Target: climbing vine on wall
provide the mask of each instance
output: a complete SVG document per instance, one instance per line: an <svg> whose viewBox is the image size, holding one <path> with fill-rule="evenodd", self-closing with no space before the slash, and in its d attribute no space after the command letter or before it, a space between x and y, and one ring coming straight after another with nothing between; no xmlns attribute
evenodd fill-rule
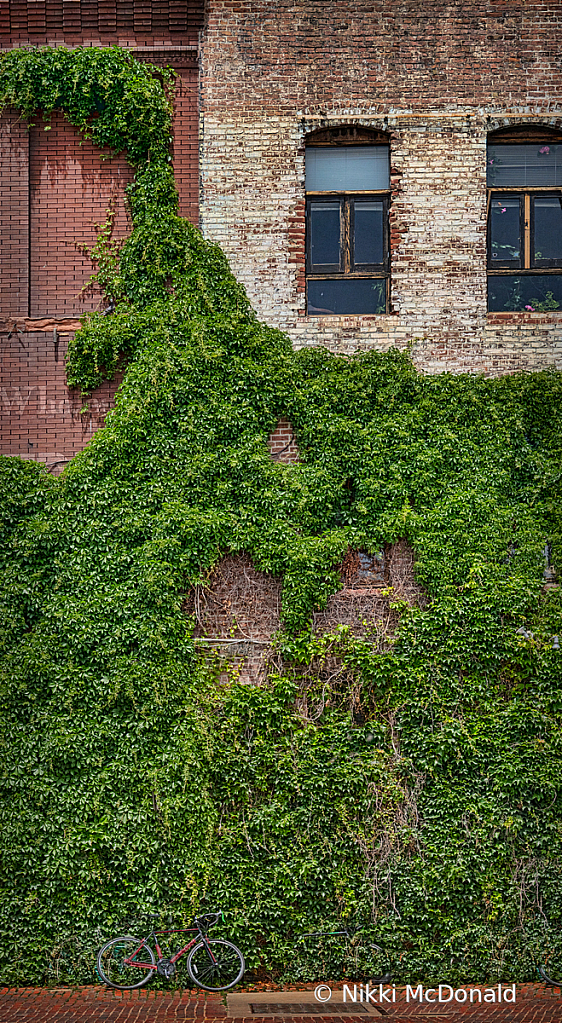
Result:
<svg viewBox="0 0 562 1023"><path fill-rule="evenodd" d="M70 123L101 148L108 148L115 152L125 151L132 166L142 168L148 161L168 163L171 140L171 97L174 75L171 70L152 67L135 59L129 52L120 48L81 47L74 49L43 47L34 49L16 48L3 53L0 62L0 106L13 106L31 123L40 111L47 122L54 110L61 110Z"/></svg>
<svg viewBox="0 0 562 1023"><path fill-rule="evenodd" d="M117 311L87 317L68 359L69 381L87 391L127 358L127 372L106 425L56 480L36 465L14 459L1 460L2 784L5 802L0 903L0 973L5 982L89 981L95 945L151 908L184 920L199 907L225 909L226 926L259 976L291 980L352 972L354 965L339 949L303 946L298 934L336 923L359 927L386 949L372 969L391 969L399 980L532 979L537 958L561 951L561 590L543 584L561 565L562 376L556 372L495 379L418 375L407 353L371 353L345 359L318 349L294 353L284 335L258 322L221 252L179 217L166 149L147 140L169 129L169 103L159 81L125 54L94 50L9 53L0 64L3 97L30 115L35 106L63 109L82 130L94 132L93 108L110 123L138 79L141 113L137 147L134 118L123 113L122 144L136 156L137 175L129 193L134 226L107 283ZM275 671L261 687L220 682L218 664L197 654L184 597L227 552L248 554L257 568L282 578L282 623ZM322 638L311 631L312 614L339 586L337 566L349 548L373 551L405 537L415 550L417 578L429 597L423 609L400 604L398 632L382 649L342 629ZM293 423L302 459L296 465L273 463L266 440L281 415ZM327 681L326 657L340 659L337 682ZM102 85L106 60L116 73L111 90ZM311 713L302 715L303 686Z"/></svg>

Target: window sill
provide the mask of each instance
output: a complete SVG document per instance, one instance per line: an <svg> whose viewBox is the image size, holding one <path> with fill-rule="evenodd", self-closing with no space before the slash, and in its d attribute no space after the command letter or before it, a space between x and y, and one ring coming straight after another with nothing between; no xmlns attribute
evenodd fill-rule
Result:
<svg viewBox="0 0 562 1023"><path fill-rule="evenodd" d="M398 312L364 313L343 313L337 314L333 313L319 314L309 314L303 311L299 311L299 322L313 323L325 321L335 321L340 322L344 320L363 321L370 321L387 320L392 317L397 318Z"/></svg>

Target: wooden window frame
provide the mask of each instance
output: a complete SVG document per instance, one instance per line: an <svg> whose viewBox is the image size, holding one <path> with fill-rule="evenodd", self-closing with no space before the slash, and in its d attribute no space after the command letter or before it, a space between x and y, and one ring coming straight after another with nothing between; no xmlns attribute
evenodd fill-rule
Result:
<svg viewBox="0 0 562 1023"><path fill-rule="evenodd" d="M534 200L538 197L545 196L562 199L562 187L550 186L503 186L487 187L486 229L487 247L487 277L508 276L542 277L562 274L562 256L557 260L541 261L540 265L536 264L533 254L534 222ZM494 263L491 258L491 206L496 195L507 198L522 198L521 207L521 255L518 261L501 260ZM545 126L522 124L503 129L488 135L488 145L513 145L562 144L562 131Z"/></svg>
<svg viewBox="0 0 562 1023"><path fill-rule="evenodd" d="M487 261L488 275L512 274L516 271L521 274L532 275L554 273L559 274L562 270L562 256L557 260L542 261L540 266L534 265L533 248L532 244L534 233L534 198L539 197L550 197L562 200L562 188L544 187L496 187L488 188L487 215ZM522 256L516 261L509 261L505 260L493 262L491 258L491 206L495 195L508 199L513 198L523 198L521 205L521 246Z"/></svg>
<svg viewBox="0 0 562 1023"><path fill-rule="evenodd" d="M344 315L386 315L390 308L390 242L389 215L391 194L389 188L382 190L338 190L306 190L306 272L307 292L306 297L307 315L314 316L327 314L309 313L308 308L308 281L353 279L381 279L385 281L385 310L381 313L350 313ZM312 201L321 199L339 201L340 205L340 268L336 271L323 271L312 263L310 216ZM354 229L353 218L356 201L379 200L383 202L383 260L381 264L360 264L358 269L354 263L353 245ZM328 129L313 133L306 140L306 146L336 147L353 145L360 146L384 145L389 148L389 138L381 132L352 126L336 129Z"/></svg>
<svg viewBox="0 0 562 1023"><path fill-rule="evenodd" d="M389 191L355 192L307 192L307 241L306 264L307 279L338 279L342 277L367 278L387 277L389 270L389 236L388 223ZM316 266L312 263L310 214L313 201L320 199L329 199L340 202L340 270L321 269L321 263ZM383 262L375 264L355 264L353 248L355 202L378 200L382 201L383 211Z"/></svg>

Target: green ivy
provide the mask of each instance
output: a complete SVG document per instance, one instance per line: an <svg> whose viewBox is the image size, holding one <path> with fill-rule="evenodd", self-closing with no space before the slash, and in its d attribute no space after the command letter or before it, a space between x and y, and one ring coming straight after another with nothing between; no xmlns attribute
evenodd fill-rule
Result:
<svg viewBox="0 0 562 1023"><path fill-rule="evenodd" d="M317 348L294 353L287 338L257 320L220 250L179 217L166 155L140 159L130 198L135 227L109 272L107 289L117 300L113 316L88 316L68 357L69 382L88 391L127 358L126 375L106 424L57 480L25 461L2 459L0 558L3 823L0 962L4 983L91 982L94 949L149 908L187 920L196 909L225 909L224 931L240 944L257 976L289 980L342 976L367 967L332 941L309 947L301 933L345 923L386 949L367 969L389 969L402 981L532 980L536 961L561 949L562 751L561 590L544 590L545 544L554 569L562 569L562 375L556 372L495 378L418 374L407 355L396 351L341 358ZM282 619L276 671L259 687L220 682L220 662L197 654L184 597L226 553L248 552L257 568L283 578ZM2 58L4 95L30 115L36 105L73 111L74 96L100 96L103 61L117 71L104 115L120 123L119 96L129 97L138 73L144 100L154 87L154 108L141 107L138 152L158 154L145 129L169 103L152 74L118 51L31 51ZM339 586L338 564L349 547L374 551L403 538L415 548L417 579L429 596L423 610L397 601L398 630L386 647L355 637L344 627L324 637L312 633L312 615ZM281 415L292 420L302 457L298 465L272 463L265 442ZM84 100L73 123L93 131Z"/></svg>
<svg viewBox="0 0 562 1023"><path fill-rule="evenodd" d="M158 69L140 62L125 50L118 48L82 47L74 49L42 47L33 49L17 48L4 52L0 60L0 105L16 107L30 122L40 110L46 122L54 110L61 110L70 123L102 149L107 148L114 152L126 151L128 159L133 166L143 166L147 161L169 163L169 148L171 141L171 102L165 90L171 91L175 74L169 69Z"/></svg>

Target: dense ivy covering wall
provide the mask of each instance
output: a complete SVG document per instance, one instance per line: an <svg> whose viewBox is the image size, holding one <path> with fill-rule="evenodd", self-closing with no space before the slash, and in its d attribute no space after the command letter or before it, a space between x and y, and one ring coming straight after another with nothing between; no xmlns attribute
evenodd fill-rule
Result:
<svg viewBox="0 0 562 1023"><path fill-rule="evenodd" d="M532 978L535 961L562 947L561 698L561 590L544 590L545 544L552 565L561 567L562 376L556 373L502 378L419 376L405 353L373 353L346 360L319 350L294 353L284 336L258 322L220 251L177 216L165 155L140 167L131 196L135 228L125 248L104 263L107 289L117 300L113 316L91 316L78 336L68 363L69 380L88 390L127 353L128 368L108 423L57 480L31 462L2 459L1 582L3 857L0 914L1 979L9 983L92 980L93 949L148 907L185 920L198 908L226 910L225 928L262 976L294 978L351 972L339 954L298 943L299 933L335 923L360 926L386 949L376 966L392 968L396 978L446 981ZM217 665L197 655L183 606L186 592L227 552L249 552L257 568L283 578L283 630L278 641L282 668L261 687L219 683ZM310 630L311 615L339 585L336 566L349 546L373 551L404 536L415 549L417 576L430 597L424 610L401 605L399 633L386 649L340 633L319 639ZM282 414L296 429L302 462L284 466L270 461L265 441ZM337 685L326 686L322 663L328 649L348 666ZM306 720L297 712L296 697L304 684L313 714ZM126 76L135 63L110 51Z"/></svg>

